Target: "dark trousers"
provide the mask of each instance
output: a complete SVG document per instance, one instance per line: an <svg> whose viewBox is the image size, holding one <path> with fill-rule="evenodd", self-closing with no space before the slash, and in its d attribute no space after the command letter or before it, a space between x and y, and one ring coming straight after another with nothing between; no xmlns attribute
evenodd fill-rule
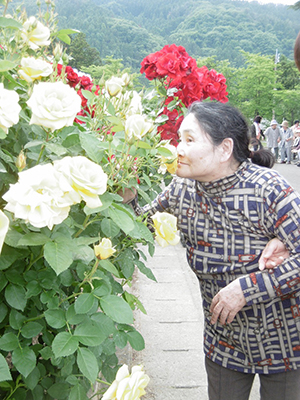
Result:
<svg viewBox="0 0 300 400"><path fill-rule="evenodd" d="M248 400L250 395L251 388L256 374L243 373L225 368L213 362L205 356L205 363L208 380L208 388L209 400ZM295 370L282 373L268 374L259 374L260 382L260 400L300 400L300 370Z"/></svg>

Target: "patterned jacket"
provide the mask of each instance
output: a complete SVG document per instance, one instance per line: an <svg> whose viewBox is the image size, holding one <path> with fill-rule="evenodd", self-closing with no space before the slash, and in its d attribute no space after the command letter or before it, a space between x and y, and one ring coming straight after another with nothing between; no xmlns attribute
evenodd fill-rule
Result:
<svg viewBox="0 0 300 400"><path fill-rule="evenodd" d="M196 274L200 284L205 319L204 338L204 349L207 357L225 367L247 373L276 373L300 368L300 256L300 195L291 188L284 178L275 171L244 162L234 174L217 181L206 183L175 177L167 188L150 205L143 207L143 212L147 211L152 215L157 211L167 211L178 217L178 227L185 236L188 263ZM222 325L218 322L211 326L209 308L213 298L219 290L235 279L239 279L247 304L236 316L231 324ZM271 270L259 271L258 266L258 259L268 241L277 236L290 251L290 257L279 266Z"/></svg>

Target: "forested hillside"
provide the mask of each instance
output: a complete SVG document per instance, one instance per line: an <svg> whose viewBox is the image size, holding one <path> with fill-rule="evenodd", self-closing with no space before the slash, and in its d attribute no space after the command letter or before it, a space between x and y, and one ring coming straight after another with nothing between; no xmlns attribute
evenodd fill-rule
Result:
<svg viewBox="0 0 300 400"><path fill-rule="evenodd" d="M282 5L261 5L257 2L250 2L235 0L110 0L55 0L60 28L73 28L85 33L87 42L98 50L102 59L108 56L123 59L125 66L131 66L134 72L138 70L142 59L149 53L160 49L163 45L173 43L184 46L190 55L196 58L216 55L217 60L229 60L232 66L239 67L245 62L240 50L252 53L260 53L264 55L274 55L276 50L292 60L294 42L298 32L300 13ZM36 10L35 0L26 0L26 7L30 10Z"/></svg>

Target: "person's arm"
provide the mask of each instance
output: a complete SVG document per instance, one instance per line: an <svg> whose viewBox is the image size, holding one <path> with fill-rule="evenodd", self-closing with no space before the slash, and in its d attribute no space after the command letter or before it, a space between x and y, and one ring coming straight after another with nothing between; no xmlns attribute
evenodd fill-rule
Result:
<svg viewBox="0 0 300 400"><path fill-rule="evenodd" d="M268 269L249 274L235 280L224 288L220 290L214 298L210 310L212 314L211 323L215 323L219 317L221 323L231 322L235 316L246 304L250 305L269 301L273 298L285 296L295 291L300 289L300 259L299 255L300 251L300 196L283 180L281 185L277 185L269 188L269 194L266 199L266 220L261 222L266 226L268 226L270 233L278 238L281 244L275 241L270 244L272 250L275 255L276 268ZM268 259L272 258L267 249L263 256ZM287 257L279 263L280 258L276 260L277 255L279 257ZM284 244L286 250L283 249L282 244ZM266 259L262 262L266 264Z"/></svg>

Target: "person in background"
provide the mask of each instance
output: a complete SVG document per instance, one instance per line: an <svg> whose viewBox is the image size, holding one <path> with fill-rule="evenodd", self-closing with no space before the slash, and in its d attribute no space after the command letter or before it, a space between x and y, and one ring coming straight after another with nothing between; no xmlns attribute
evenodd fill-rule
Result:
<svg viewBox="0 0 300 400"><path fill-rule="evenodd" d="M204 344L209 400L248 400L255 375L259 375L261 387L261 400L300 400L300 196L279 173L271 168L274 163L274 155L266 148L255 152L249 151L249 130L245 119L239 111L227 103L205 102L195 102L191 106L179 129L180 141L178 148L178 168L172 181L150 205L139 208L136 198L129 199L137 214L146 213L151 216L158 212L167 212L176 216L178 227L185 237L187 261L199 280L205 321L204 328ZM268 268L267 263L274 251L285 244L286 248L279 265L274 260Z"/></svg>
<svg viewBox="0 0 300 400"><path fill-rule="evenodd" d="M278 144L280 141L280 128L279 128L276 120L272 120L269 127L265 130L264 135L267 141L267 148L272 151L275 156L275 159L277 162L278 158Z"/></svg>
<svg viewBox="0 0 300 400"><path fill-rule="evenodd" d="M250 128L250 131L251 143L255 152L257 150L261 148L262 148L261 142L260 142L262 131L260 123L262 119L262 117L258 115L254 118L253 123Z"/></svg>
<svg viewBox="0 0 300 400"><path fill-rule="evenodd" d="M294 137L295 139L295 133L297 128L299 128L299 120L295 120L294 123L294 124L291 128L293 132Z"/></svg>
<svg viewBox="0 0 300 400"><path fill-rule="evenodd" d="M280 139L279 146L281 153L281 159L280 163L284 163L291 164L291 152L293 144L293 134L292 130L288 127L289 125L288 120L287 122L286 120L282 122L282 127L280 131ZM284 160L287 159L287 161Z"/></svg>
<svg viewBox="0 0 300 400"><path fill-rule="evenodd" d="M295 153L297 156L297 161L296 166L299 167L300 167L300 125L295 131L294 136L295 134L295 138L293 144L292 153Z"/></svg>

